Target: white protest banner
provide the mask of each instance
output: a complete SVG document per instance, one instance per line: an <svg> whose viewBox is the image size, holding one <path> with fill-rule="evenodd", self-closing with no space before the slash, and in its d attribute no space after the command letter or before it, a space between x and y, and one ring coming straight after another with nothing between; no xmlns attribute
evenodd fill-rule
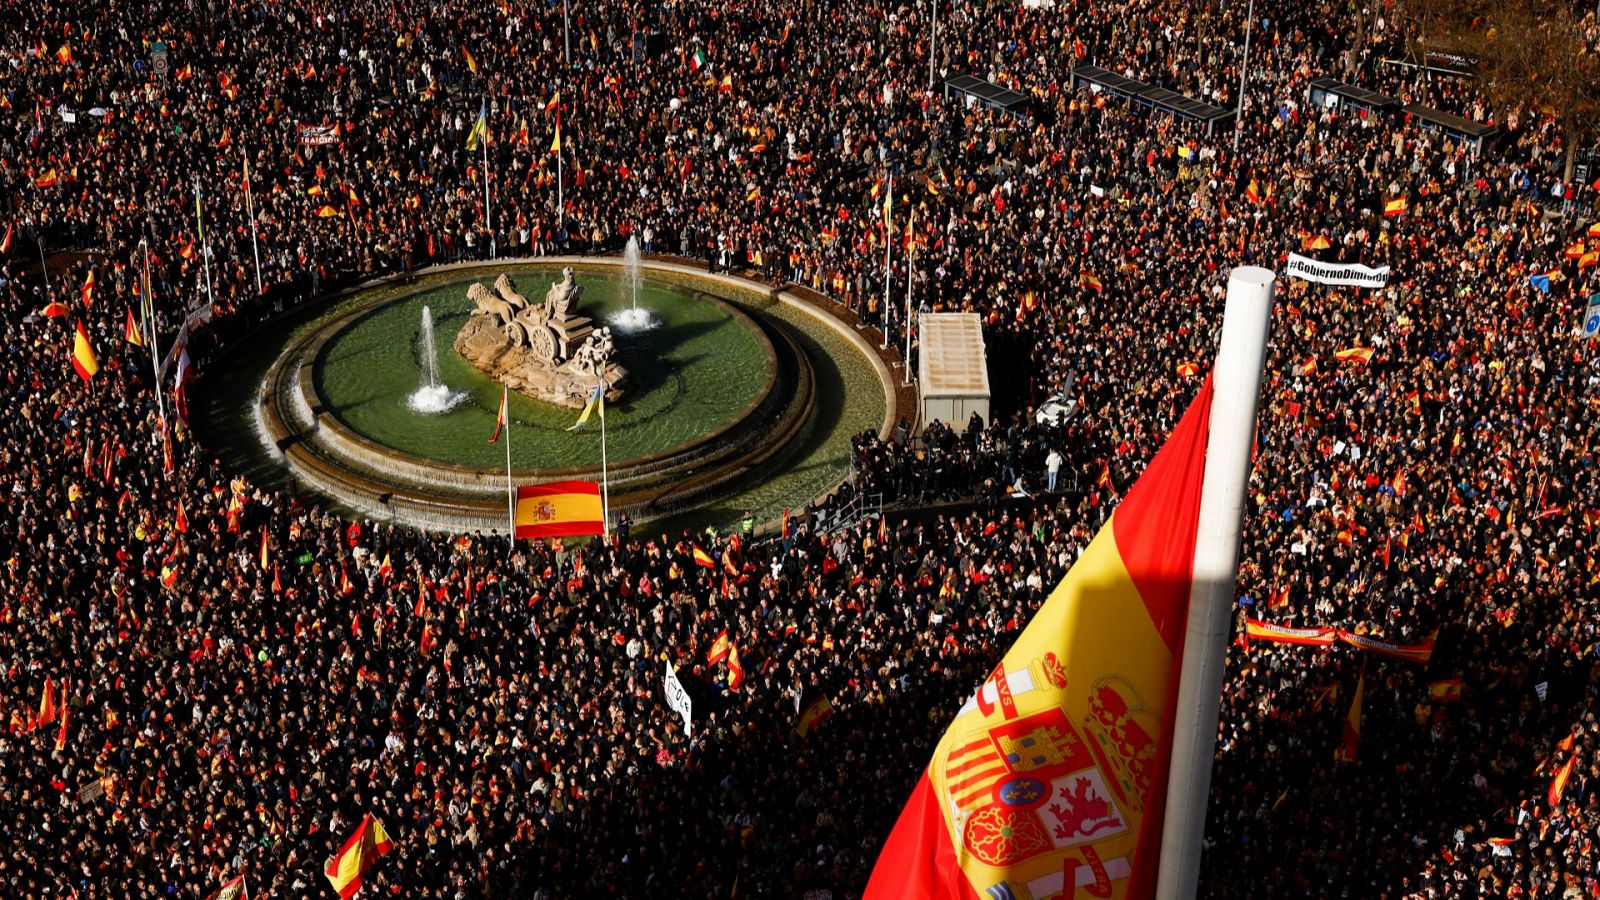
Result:
<svg viewBox="0 0 1600 900"><path fill-rule="evenodd" d="M686 737L692 738L692 732L691 699L679 680L672 664L667 661L665 670L664 685L666 700L668 707L679 714L683 720Z"/></svg>
<svg viewBox="0 0 1600 900"><path fill-rule="evenodd" d="M1285 275L1323 284L1354 286L1375 289L1385 287L1389 279L1391 269L1387 266L1374 268L1355 263L1325 263L1290 252L1285 270Z"/></svg>
<svg viewBox="0 0 1600 900"><path fill-rule="evenodd" d="M299 143L303 145L320 146L338 143L340 139L338 125L313 125L299 124Z"/></svg>

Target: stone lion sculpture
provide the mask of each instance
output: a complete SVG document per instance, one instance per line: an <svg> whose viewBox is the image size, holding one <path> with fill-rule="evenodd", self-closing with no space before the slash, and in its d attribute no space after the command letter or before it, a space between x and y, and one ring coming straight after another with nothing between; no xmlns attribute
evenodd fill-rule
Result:
<svg viewBox="0 0 1600 900"><path fill-rule="evenodd" d="M501 274L494 282L494 289L502 299L517 309L523 309L529 306L529 302L525 296L517 292L515 282L508 274Z"/></svg>
<svg viewBox="0 0 1600 900"><path fill-rule="evenodd" d="M468 299L472 300L476 306L474 313L493 317L503 327L509 324L518 311L518 307L496 295L480 283L474 282L467 290Z"/></svg>

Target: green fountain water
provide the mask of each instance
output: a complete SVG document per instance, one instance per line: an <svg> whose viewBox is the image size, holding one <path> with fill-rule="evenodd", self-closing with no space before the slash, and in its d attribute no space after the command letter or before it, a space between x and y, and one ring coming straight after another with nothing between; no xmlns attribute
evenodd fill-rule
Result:
<svg viewBox="0 0 1600 900"><path fill-rule="evenodd" d="M314 367L317 388L332 412L353 431L375 443L410 454L466 466L490 468L504 465L504 449L488 443L501 397L501 386L461 358L452 347L455 336L473 311L463 282L444 285L382 307L358 319L326 344ZM630 371L623 398L607 408L607 452L614 464L683 445L733 421L755 398L769 363L753 325L712 301L646 281L640 288L640 304L653 312L661 325L639 334L615 333L618 361ZM519 468L554 468L597 464L599 456L598 422L578 433L566 431L577 419L576 411L511 393L512 463ZM431 309L440 383L466 394L466 400L445 413L430 415L415 412L406 402L423 380L418 339L423 308ZM579 312L602 323L609 314L628 308L630 298L602 283L584 291ZM523 275L518 288L535 298L548 286L535 275Z"/></svg>

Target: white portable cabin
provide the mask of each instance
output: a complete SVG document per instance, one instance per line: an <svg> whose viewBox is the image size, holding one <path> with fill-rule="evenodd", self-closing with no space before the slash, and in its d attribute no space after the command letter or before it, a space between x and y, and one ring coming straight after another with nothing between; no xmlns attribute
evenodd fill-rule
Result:
<svg viewBox="0 0 1600 900"><path fill-rule="evenodd" d="M990 386L986 365L986 353L980 318L976 313L924 313L920 314L920 353L918 371L921 401L921 428L936 419L958 430L963 429L974 410L980 414L986 424L990 421Z"/></svg>

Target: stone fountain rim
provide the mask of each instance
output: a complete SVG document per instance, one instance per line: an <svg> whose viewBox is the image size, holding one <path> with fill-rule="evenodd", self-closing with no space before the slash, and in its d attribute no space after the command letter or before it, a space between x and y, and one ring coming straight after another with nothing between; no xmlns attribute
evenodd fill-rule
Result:
<svg viewBox="0 0 1600 900"><path fill-rule="evenodd" d="M696 301L708 302L727 313L753 336L765 357L764 381L751 400L720 427L679 444L641 456L613 462L613 475L632 469L690 456L696 451L725 439L730 433L746 425L771 396L777 377L777 354L771 340L756 321L753 314L701 289L692 289ZM367 438L327 408L324 398L316 391L314 375L306 400L315 418L314 428L269 436L274 440L295 437L317 446L316 431L326 428L340 440L408 466L424 467L463 478L504 479L504 467L476 467L412 454ZM312 374L321 363L326 344L358 321L393 305L414 299L418 294L468 284L478 279L468 277L411 289L378 303L353 309L333 319L281 351L262 381L269 386L279 382L284 366L300 363L302 370ZM550 479L600 474L600 465L549 468L514 468L512 478Z"/></svg>

